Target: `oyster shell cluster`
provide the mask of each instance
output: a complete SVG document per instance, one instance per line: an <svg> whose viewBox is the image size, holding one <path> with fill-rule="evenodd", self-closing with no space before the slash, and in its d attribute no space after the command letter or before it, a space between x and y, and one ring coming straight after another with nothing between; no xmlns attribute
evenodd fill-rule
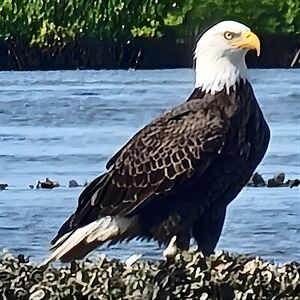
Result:
<svg viewBox="0 0 300 300"><path fill-rule="evenodd" d="M154 261L139 259L130 264L114 259L110 260L105 256L99 256L94 260L77 261L70 264L55 266L41 266L30 262L21 255L16 257L6 252L0 259L0 299L28 299L32 300L49 299L145 299L272 299L300 299L300 264L294 262L279 266L256 257L252 257L230 254L223 251L209 257L204 257L200 252L184 252L177 255L175 259L171 264L164 261Z"/></svg>

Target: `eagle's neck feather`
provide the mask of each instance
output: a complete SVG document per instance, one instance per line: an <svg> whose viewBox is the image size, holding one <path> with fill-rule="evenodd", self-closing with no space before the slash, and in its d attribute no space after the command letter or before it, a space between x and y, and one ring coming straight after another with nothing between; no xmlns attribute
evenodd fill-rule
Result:
<svg viewBox="0 0 300 300"><path fill-rule="evenodd" d="M195 56L196 60L196 78L195 87L200 89L205 92L213 94L225 89L228 95L231 87L235 89L237 83L238 83L242 80L245 82L248 78L248 73L247 67L245 61L245 54L239 55L223 56L213 55L214 53L202 51L201 52L196 50Z"/></svg>

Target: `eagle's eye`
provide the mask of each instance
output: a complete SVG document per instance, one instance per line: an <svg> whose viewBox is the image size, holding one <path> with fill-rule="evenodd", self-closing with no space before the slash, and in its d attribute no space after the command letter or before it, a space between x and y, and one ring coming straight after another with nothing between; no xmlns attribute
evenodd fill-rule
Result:
<svg viewBox="0 0 300 300"><path fill-rule="evenodd" d="M224 38L227 40L232 40L234 36L234 33L227 31L224 33Z"/></svg>

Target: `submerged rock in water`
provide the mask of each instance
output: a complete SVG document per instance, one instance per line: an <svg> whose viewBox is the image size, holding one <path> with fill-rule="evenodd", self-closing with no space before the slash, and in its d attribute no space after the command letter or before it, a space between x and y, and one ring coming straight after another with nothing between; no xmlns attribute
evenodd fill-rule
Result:
<svg viewBox="0 0 300 300"><path fill-rule="evenodd" d="M296 187L300 185L300 180L299 179L295 179L293 180L289 180L285 183L291 188Z"/></svg>
<svg viewBox="0 0 300 300"><path fill-rule="evenodd" d="M41 188L46 189L52 189L56 187L60 187L60 185L57 181L53 181L48 178L45 178L47 179L43 182L39 181L38 182L36 186L37 189Z"/></svg>
<svg viewBox="0 0 300 300"><path fill-rule="evenodd" d="M78 187L82 186L80 185L79 185L77 181L73 179L69 181L69 188Z"/></svg>
<svg viewBox="0 0 300 300"><path fill-rule="evenodd" d="M267 180L267 185L261 174L257 173L253 174L249 180L249 181L246 186L251 187L264 187L266 186L271 188L274 187L296 187L300 185L300 180L298 179L288 180L284 183L285 177L285 173L283 172L275 173L273 177Z"/></svg>
<svg viewBox="0 0 300 300"><path fill-rule="evenodd" d="M288 263L280 266L257 257L231 254L222 251L206 258L199 252L184 252L177 254L172 264L164 261L134 259L130 264L116 259L110 260L104 255L100 256L94 260L77 261L57 267L49 266L41 266L27 261L29 260L20 254L17 258L6 252L0 259L1 287L1 296L5 299L113 299L229 299L299 299L300 285L299 281L300 263Z"/></svg>
<svg viewBox="0 0 300 300"><path fill-rule="evenodd" d="M284 184L285 174L286 173L281 172L280 173L274 174L273 178L269 179L267 185L267 187L280 187L287 186Z"/></svg>
<svg viewBox="0 0 300 300"><path fill-rule="evenodd" d="M283 183L285 178L285 174L284 172L281 172L274 174L274 181L275 179L278 183L279 182Z"/></svg>
<svg viewBox="0 0 300 300"><path fill-rule="evenodd" d="M8 184L6 184L0 183L0 190L5 190L8 186Z"/></svg>
<svg viewBox="0 0 300 300"><path fill-rule="evenodd" d="M273 177L265 181L262 175L257 172L255 172L251 177L246 185L246 186L251 187L291 187L291 188L300 186L300 179L289 179L285 182L285 173L283 172L275 173ZM51 180L47 177L45 181L38 181L36 188L39 189L41 188L46 189L51 189L62 186L59 183L59 182ZM75 179L71 179L68 184L69 188L80 187L85 187L89 184L86 180L83 185L78 183ZM9 186L6 184L0 184L0 190L4 190ZM34 189L34 185L29 185L29 189Z"/></svg>
<svg viewBox="0 0 300 300"><path fill-rule="evenodd" d="M256 173L253 174L250 179L247 185L247 186L254 187L262 187L266 186L266 184L263 178L260 174L256 172Z"/></svg>

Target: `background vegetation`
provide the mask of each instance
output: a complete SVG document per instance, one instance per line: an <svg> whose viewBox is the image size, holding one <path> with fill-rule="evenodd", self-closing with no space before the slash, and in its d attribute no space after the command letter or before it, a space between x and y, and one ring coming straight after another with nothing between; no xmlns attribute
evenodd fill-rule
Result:
<svg viewBox="0 0 300 300"><path fill-rule="evenodd" d="M259 1L253 0L174 0L0 0L0 39L16 39L43 46L64 43L82 38L118 40L127 40L137 37L173 37L184 39L196 36L205 28L214 22L224 19L235 19L243 22L261 33L294 34L300 34L300 0L263 0Z"/></svg>

